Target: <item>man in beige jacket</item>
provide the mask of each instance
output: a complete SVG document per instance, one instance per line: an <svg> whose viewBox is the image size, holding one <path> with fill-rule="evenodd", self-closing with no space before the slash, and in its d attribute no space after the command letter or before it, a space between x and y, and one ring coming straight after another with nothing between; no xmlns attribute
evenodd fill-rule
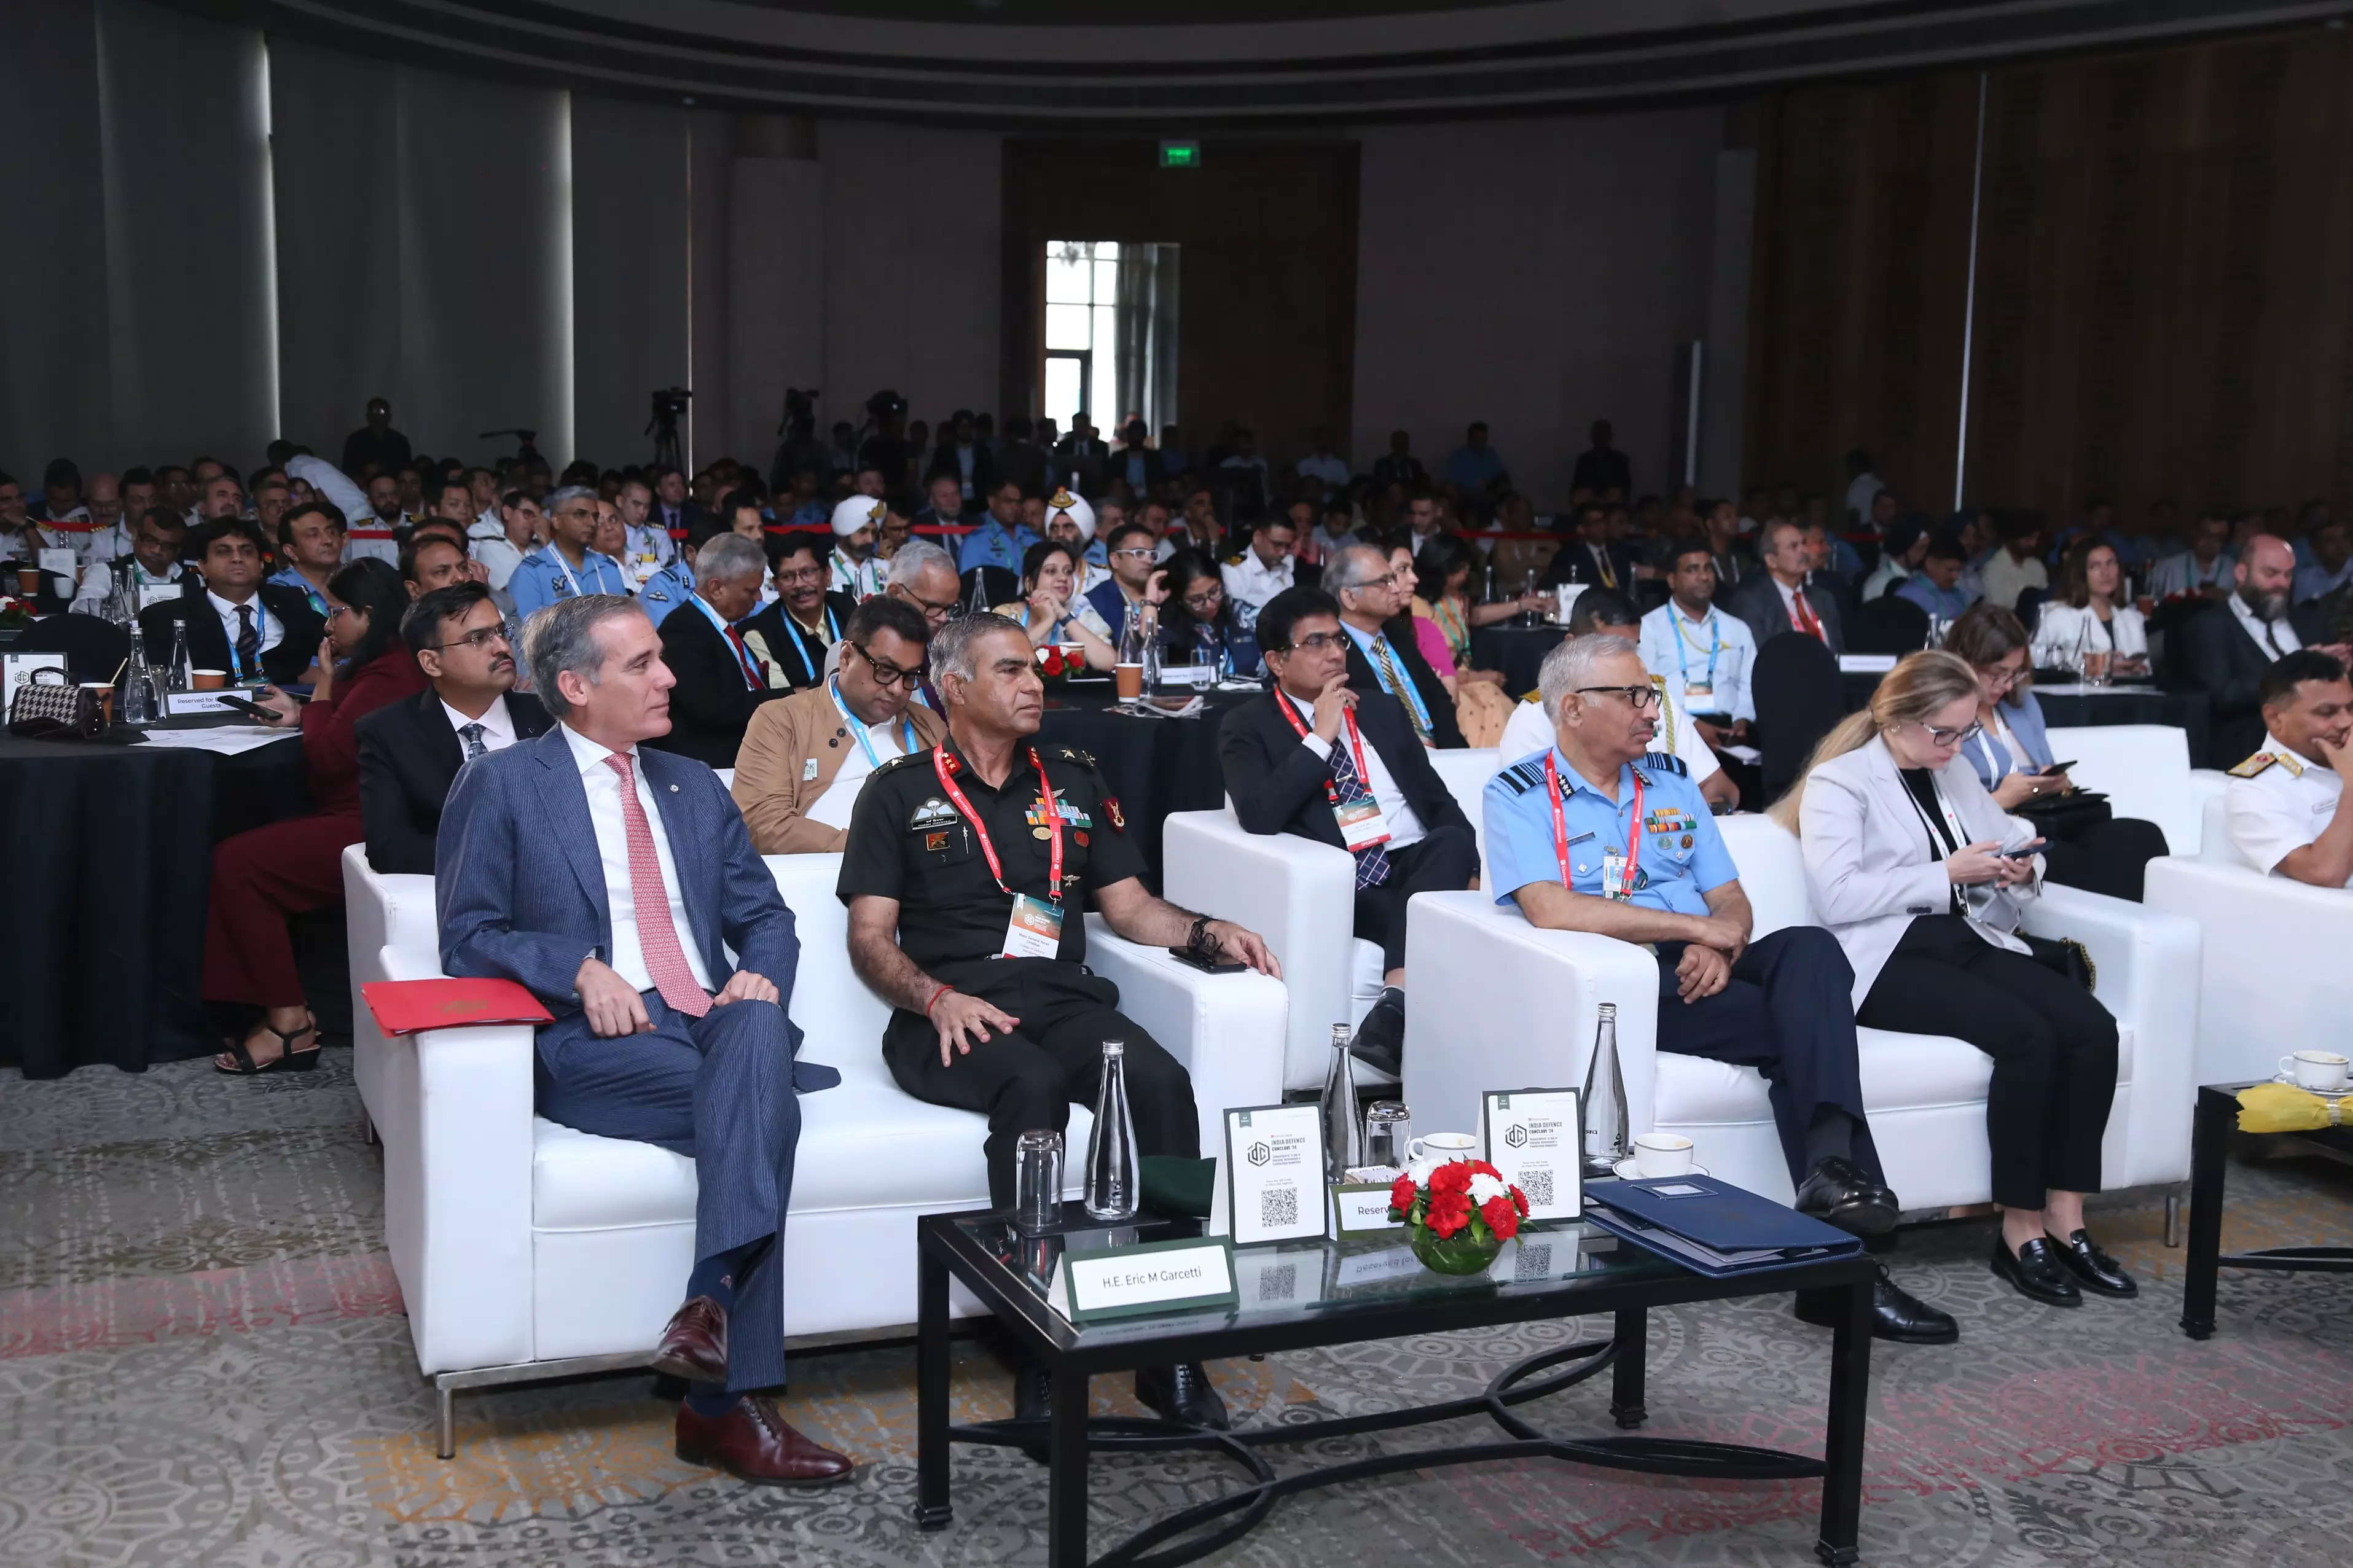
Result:
<svg viewBox="0 0 2353 1568"><path fill-rule="evenodd" d="M928 750L938 742L946 727L941 716L916 698L929 630L921 610L895 597L877 596L860 603L845 623L839 670L818 685L756 709L739 750L733 792L760 854L828 853L841 850L859 794L876 767L896 756Z"/></svg>

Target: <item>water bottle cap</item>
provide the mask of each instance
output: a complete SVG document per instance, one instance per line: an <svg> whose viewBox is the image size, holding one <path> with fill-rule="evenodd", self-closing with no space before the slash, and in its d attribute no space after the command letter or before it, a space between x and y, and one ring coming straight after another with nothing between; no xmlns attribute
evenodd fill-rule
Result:
<svg viewBox="0 0 2353 1568"><path fill-rule="evenodd" d="M1102 1046L1103 1057L1107 1059L1114 1059L1124 1057L1124 1042L1120 1040L1104 1040Z"/></svg>
<svg viewBox="0 0 2353 1568"><path fill-rule="evenodd" d="M1353 1040L1353 1032L1348 1025L1336 1023L1332 1026L1331 1043L1335 1048L1345 1048Z"/></svg>
<svg viewBox="0 0 2353 1568"><path fill-rule="evenodd" d="M1611 1003L1600 1003L1598 1008L1599 1016L1603 1019L1614 1020L1617 1010L1616 1005Z"/></svg>

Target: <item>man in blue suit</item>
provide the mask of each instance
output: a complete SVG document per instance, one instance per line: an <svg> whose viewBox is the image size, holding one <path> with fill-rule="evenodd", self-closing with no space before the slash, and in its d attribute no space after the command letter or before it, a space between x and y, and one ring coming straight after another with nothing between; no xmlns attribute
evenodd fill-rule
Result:
<svg viewBox="0 0 2353 1568"><path fill-rule="evenodd" d="M833 1068L796 1061L799 1035L784 1012L799 952L793 921L723 784L700 762L639 745L669 731L671 676L646 615L620 595L586 595L557 601L532 617L526 644L538 694L557 723L543 736L479 757L460 770L440 822L435 871L442 963L448 975L510 978L530 989L554 1016L538 1034L538 1110L551 1120L592 1134L653 1142L696 1159L698 1180L696 1263L652 1364L693 1384L676 1419L677 1456L762 1484L825 1484L848 1479L851 1461L797 1433L760 1392L783 1382L780 1251L800 1123L796 1094L838 1084Z"/></svg>

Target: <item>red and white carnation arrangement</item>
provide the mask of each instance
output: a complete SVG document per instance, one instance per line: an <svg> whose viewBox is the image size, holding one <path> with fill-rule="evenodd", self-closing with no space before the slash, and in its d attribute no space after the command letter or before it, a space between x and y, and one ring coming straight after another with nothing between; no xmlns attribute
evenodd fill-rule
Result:
<svg viewBox="0 0 2353 1568"><path fill-rule="evenodd" d="M1529 1209L1526 1198L1517 1186L1503 1181L1499 1171L1486 1161L1457 1159L1430 1167L1426 1180L1418 1185L1412 1169L1398 1177L1391 1188L1391 1215L1445 1242L1468 1230L1471 1241L1491 1246L1514 1237Z"/></svg>

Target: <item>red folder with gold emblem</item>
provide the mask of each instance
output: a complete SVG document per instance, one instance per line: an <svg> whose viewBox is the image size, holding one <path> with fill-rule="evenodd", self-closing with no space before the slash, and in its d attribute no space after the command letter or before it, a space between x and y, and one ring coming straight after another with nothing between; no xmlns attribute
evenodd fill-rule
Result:
<svg viewBox="0 0 2353 1568"><path fill-rule="evenodd" d="M525 987L512 981L493 978L440 979L363 984L361 992L381 1031L387 1036L403 1036L437 1028L505 1024L543 1025L553 1021L551 1014Z"/></svg>

